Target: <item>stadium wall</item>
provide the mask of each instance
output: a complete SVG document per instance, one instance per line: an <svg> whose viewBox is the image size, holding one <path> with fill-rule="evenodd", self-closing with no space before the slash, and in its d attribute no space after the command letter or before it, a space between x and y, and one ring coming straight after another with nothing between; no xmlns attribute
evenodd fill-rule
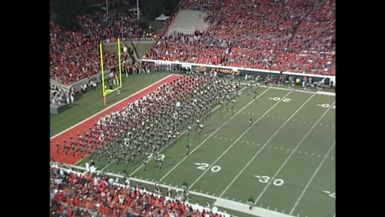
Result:
<svg viewBox="0 0 385 217"><path fill-rule="evenodd" d="M214 65L206 64L191 63L175 61L151 60L153 59L142 59L143 62L152 62L159 65L163 65L180 66L183 68L190 68L195 71L205 72L203 71L209 72L214 69L224 74L231 74L235 72L236 75L242 76L247 74L252 75L257 75L266 76L270 74L280 74L280 71L269 70L257 69L237 67L227 66ZM289 75L296 77L311 77L315 81L320 81L327 78L334 82L334 86L336 83L335 76L314 74L302 73L291 72L287 71L283 71L282 74Z"/></svg>

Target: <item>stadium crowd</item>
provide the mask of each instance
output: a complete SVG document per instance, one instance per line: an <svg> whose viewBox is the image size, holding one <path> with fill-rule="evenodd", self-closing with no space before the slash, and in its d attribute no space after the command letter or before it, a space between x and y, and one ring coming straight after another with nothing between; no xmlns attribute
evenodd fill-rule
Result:
<svg viewBox="0 0 385 217"><path fill-rule="evenodd" d="M115 11L111 11L108 16L99 13L83 15L77 17L79 26L76 30L65 29L52 22L50 24L50 69L52 78L67 85L95 74L100 71L100 64L99 43L102 41L112 41L119 37L131 38L154 37L151 33L144 32L133 19L130 19L126 13ZM104 57L104 68L109 69L117 66L117 54L105 50ZM127 62L130 67L136 67L129 60L131 56L124 54L122 61Z"/></svg>
<svg viewBox="0 0 385 217"><path fill-rule="evenodd" d="M289 71L335 75L335 38L334 33L335 23L334 0L325 0L321 1L315 0L264 0L260 1L252 0L233 1L229 0L182 0L180 4L181 8L204 10L208 11L207 21L211 24L205 32L186 35L179 33L162 37L146 54L146 58L153 59L213 64L284 71Z"/></svg>
<svg viewBox="0 0 385 217"><path fill-rule="evenodd" d="M99 40L93 35L87 35L82 33L69 30L65 30L56 24L51 23L51 39L50 48L51 78L61 82L66 85L90 76L98 72L100 67L98 46ZM105 64L105 68L117 67L117 57L113 54L106 51L104 56Z"/></svg>
<svg viewBox="0 0 385 217"><path fill-rule="evenodd" d="M50 216L54 217L65 216L112 216L116 217L127 216L132 217L136 216L147 217L156 217L160 216L165 217L181 216L200 217L221 217L222 215L205 210L195 210L187 204L178 200L167 199L163 196L150 193L144 192L140 186L131 187L129 184L124 185L116 183L112 178L95 173L86 172L82 174L68 171L59 168L51 167L50 172L50 201L51 205Z"/></svg>

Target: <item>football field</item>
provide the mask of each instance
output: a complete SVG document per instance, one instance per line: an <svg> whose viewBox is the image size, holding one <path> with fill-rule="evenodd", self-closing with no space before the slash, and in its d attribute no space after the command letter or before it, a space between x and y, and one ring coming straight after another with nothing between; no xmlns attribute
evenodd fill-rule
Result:
<svg viewBox="0 0 385 217"><path fill-rule="evenodd" d="M244 90L237 100L233 109L224 107L220 109L218 107L202 120L204 127L200 136L194 129L189 137L183 134L163 150L160 157L165 158L161 169L149 152L147 158L149 162L144 170L143 159L139 159L129 166L105 159L98 160L94 159L97 168L106 172L122 175L126 174L146 186L150 191L154 182L158 182L166 187L173 187L180 188L183 183L187 184L190 194L190 201L199 203L203 205L209 204L236 216L259 216L266 212L272 214L283 213L289 216L327 217L335 215L335 95L320 92L302 91L283 88L267 87L258 87L256 96L253 90ZM84 166L86 162L90 162L92 155L78 162L78 166ZM247 201L252 196L255 208L248 210ZM189 155L186 155L186 146L190 140L192 145ZM249 117L253 119L249 124Z"/></svg>

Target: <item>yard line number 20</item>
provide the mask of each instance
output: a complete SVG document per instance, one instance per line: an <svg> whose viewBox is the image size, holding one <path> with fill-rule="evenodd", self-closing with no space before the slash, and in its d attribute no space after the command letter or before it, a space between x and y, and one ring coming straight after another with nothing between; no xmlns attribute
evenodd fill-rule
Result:
<svg viewBox="0 0 385 217"><path fill-rule="evenodd" d="M163 161L165 157L165 155L163 154L159 154L157 159L154 160L162 160ZM151 159L153 157L153 153L144 153L147 155L147 159Z"/></svg>
<svg viewBox="0 0 385 217"><path fill-rule="evenodd" d="M209 167L209 164L207 163L195 163L196 166L197 164L197 169L202 170L206 171L205 170ZM222 168L218 165L213 165L215 166L211 167L210 171L215 173L220 171L221 169Z"/></svg>

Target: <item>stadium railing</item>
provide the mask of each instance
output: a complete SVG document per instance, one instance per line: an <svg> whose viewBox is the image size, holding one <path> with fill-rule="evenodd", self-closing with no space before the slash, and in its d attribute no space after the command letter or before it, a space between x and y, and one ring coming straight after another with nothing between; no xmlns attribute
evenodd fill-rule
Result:
<svg viewBox="0 0 385 217"><path fill-rule="evenodd" d="M174 66L178 65L184 68L190 68L195 71L203 72L204 71L209 72L213 69L222 71L222 73L226 73L237 72L238 75L255 74L277 74L292 75L296 77L311 77L315 81L320 81L324 79L329 78L335 85L336 81L335 76L329 75L321 75L317 74L303 73L285 71L281 71L283 72L271 70L257 69L237 67L206 64L193 63L174 61L155 60L142 58L142 62L151 62L160 65L167 65Z"/></svg>

